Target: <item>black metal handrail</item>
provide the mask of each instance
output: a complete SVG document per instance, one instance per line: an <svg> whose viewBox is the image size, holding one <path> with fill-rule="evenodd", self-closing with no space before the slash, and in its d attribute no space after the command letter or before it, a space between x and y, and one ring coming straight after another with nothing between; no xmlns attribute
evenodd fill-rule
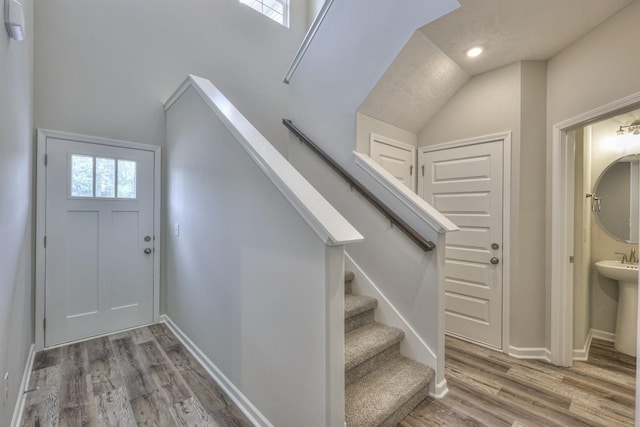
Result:
<svg viewBox="0 0 640 427"><path fill-rule="evenodd" d="M320 148L293 124L291 120L283 119L283 123L300 141L304 143L323 160L354 189L359 193L385 216L392 224L402 231L416 244L424 251L432 251L436 246L433 242L427 240L395 213L371 192L360 184L360 183Z"/></svg>

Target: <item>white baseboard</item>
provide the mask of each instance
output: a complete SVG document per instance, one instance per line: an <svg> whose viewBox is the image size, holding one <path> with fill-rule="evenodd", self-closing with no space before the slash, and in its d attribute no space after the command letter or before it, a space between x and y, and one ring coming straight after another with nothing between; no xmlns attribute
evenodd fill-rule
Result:
<svg viewBox="0 0 640 427"><path fill-rule="evenodd" d="M598 339L610 342L614 342L615 340L615 333L608 332L595 329L591 329L590 331L592 335L592 338L597 339Z"/></svg>
<svg viewBox="0 0 640 427"><path fill-rule="evenodd" d="M509 348L509 356L519 359L530 359L543 360L549 362L551 361L551 354L549 350L545 348L522 348L511 346Z"/></svg>
<svg viewBox="0 0 640 427"><path fill-rule="evenodd" d="M582 349L573 349L573 360L578 361L587 361L588 359L590 347L593 339L598 339L610 342L615 342L615 333L607 332L595 329L590 329L586 338L585 343Z"/></svg>
<svg viewBox="0 0 640 427"><path fill-rule="evenodd" d="M161 322L166 324L179 340L183 344L234 402L256 427L274 427L267 419L249 400L222 372L176 324L168 316L164 314L160 316Z"/></svg>
<svg viewBox="0 0 640 427"><path fill-rule="evenodd" d="M436 384L435 388L435 392L433 393L430 392L430 396L436 399L441 399L445 397L448 393L449 391L447 381L446 379L443 379L440 383Z"/></svg>
<svg viewBox="0 0 640 427"><path fill-rule="evenodd" d="M19 393L17 401L15 406L11 424L12 427L17 427L20 425L25 403L25 392L27 389L30 380L30 376L32 371L35 354L35 345L31 344L25 368L19 389Z"/></svg>
<svg viewBox="0 0 640 427"><path fill-rule="evenodd" d="M573 349L573 361L587 361L592 340L594 330L590 329L585 340L583 348L579 349Z"/></svg>

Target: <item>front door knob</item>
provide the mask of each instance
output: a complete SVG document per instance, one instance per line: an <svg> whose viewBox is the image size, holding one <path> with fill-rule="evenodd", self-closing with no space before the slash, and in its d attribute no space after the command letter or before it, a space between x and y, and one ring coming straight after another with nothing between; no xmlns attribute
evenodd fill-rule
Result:
<svg viewBox="0 0 640 427"><path fill-rule="evenodd" d="M499 263L499 258L495 257L493 257L490 259L490 263L495 265Z"/></svg>
<svg viewBox="0 0 640 427"><path fill-rule="evenodd" d="M149 254L151 254L152 250L151 248L145 248L144 251L144 253L148 255Z"/></svg>

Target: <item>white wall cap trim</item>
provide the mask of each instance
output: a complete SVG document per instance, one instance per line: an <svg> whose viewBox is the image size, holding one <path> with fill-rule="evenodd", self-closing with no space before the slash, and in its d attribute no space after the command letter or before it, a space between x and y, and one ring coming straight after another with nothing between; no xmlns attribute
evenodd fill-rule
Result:
<svg viewBox="0 0 640 427"><path fill-rule="evenodd" d="M325 245L330 246L342 245L363 240L363 236L307 181L233 105L209 80L190 74L187 78L165 104L165 111L169 110L185 91L190 88L194 89L233 135L244 149L314 231Z"/></svg>
<svg viewBox="0 0 640 427"><path fill-rule="evenodd" d="M333 0L326 0L323 4L321 8L304 38L283 80L283 83L289 84L296 70L320 27L333 3Z"/></svg>
<svg viewBox="0 0 640 427"><path fill-rule="evenodd" d="M379 183L385 187L396 198L406 206L435 231L439 233L457 231L460 229L454 223L399 181L382 167L375 162L368 156L354 151L355 163Z"/></svg>

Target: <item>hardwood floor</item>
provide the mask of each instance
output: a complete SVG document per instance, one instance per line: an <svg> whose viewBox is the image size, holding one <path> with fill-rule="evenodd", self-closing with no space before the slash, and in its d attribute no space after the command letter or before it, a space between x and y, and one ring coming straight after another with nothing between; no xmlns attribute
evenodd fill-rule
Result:
<svg viewBox="0 0 640 427"><path fill-rule="evenodd" d="M449 394L440 400L428 398L401 423L401 427L446 426L546 426L634 426L636 358L616 352L610 343L593 339L588 362L574 362L573 368L559 368L544 362L511 358L504 354L448 337L446 343L446 376L449 386Z"/></svg>
<svg viewBox="0 0 640 427"><path fill-rule="evenodd" d="M163 323L38 353L35 359L21 426L158 426L162 427L185 426L231 426L246 427L252 425L202 367L180 343ZM444 399L438 400L428 398L401 423L401 427L450 426L529 426L559 427L564 426L634 426L636 359L616 352L610 343L594 339L588 362L575 362L573 368L559 368L543 362L510 358L504 354L448 337L446 343L446 374L450 391Z"/></svg>
<svg viewBox="0 0 640 427"><path fill-rule="evenodd" d="M246 427L252 425L249 421L163 323L38 353L35 358L29 389L33 391L28 392L21 426L54 426L65 427L88 426L195 426Z"/></svg>

